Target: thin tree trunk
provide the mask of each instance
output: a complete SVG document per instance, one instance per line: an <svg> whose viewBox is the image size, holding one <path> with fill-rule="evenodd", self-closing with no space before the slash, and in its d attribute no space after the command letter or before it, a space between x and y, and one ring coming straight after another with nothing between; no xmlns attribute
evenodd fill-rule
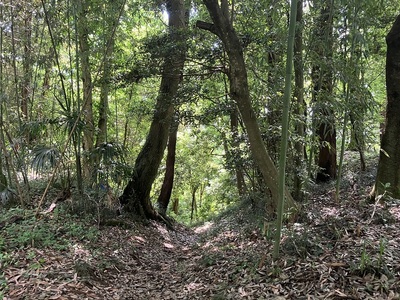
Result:
<svg viewBox="0 0 400 300"><path fill-rule="evenodd" d="M287 48L285 80L285 86L283 102L282 125L282 130L279 165L279 201L277 211L277 224L276 229L273 255L274 259L278 259L279 254L281 239L282 225L284 209L285 190L286 170L286 162L287 150L289 135L289 125L290 103L292 79L292 74L294 51L294 39L296 26L297 10L297 0L291 0L291 5L289 21L289 27L287 44Z"/></svg>
<svg viewBox="0 0 400 300"><path fill-rule="evenodd" d="M167 210L170 200L172 192L174 180L175 163L176 153L176 149L177 137L179 122L176 118L172 125L168 140L167 154L166 165L166 169L164 178L160 193L157 201L158 207L158 212L162 215L166 215Z"/></svg>
<svg viewBox="0 0 400 300"><path fill-rule="evenodd" d="M150 193L152 185L158 173L158 169L163 157L165 148L167 144L170 126L175 109L174 99L177 93L183 70L186 54L186 32L188 16L184 4L184 0L167 0L166 7L169 14L169 37L175 46L172 53L166 53L163 67L161 83L153 118L146 141L137 158L135 164L132 177L120 198L121 203L128 210L148 218L158 218L158 214L154 209L150 201Z"/></svg>
<svg viewBox="0 0 400 300"><path fill-rule="evenodd" d="M93 110L92 81L90 61L89 57L90 55L90 48L88 39L89 31L87 17L89 6L88 0L76 0L77 14L77 30L79 46L79 53L81 68L81 75L83 87L83 103L82 107L85 124L83 132L83 149L86 151L92 151L94 144L94 127ZM89 168L85 164L86 176Z"/></svg>
<svg viewBox="0 0 400 300"><path fill-rule="evenodd" d="M320 169L317 173L316 180L321 182L330 180L336 178L337 169L336 148L336 133L334 112L330 106L333 89L333 78L331 66L333 53L333 15L334 7L333 0L330 0L322 5L320 15L316 23L314 46L314 50L316 57L316 61L312 69L313 89L313 102L318 108L314 113L314 118L320 119L316 124L316 134L319 139L319 153L317 163Z"/></svg>
<svg viewBox="0 0 400 300"><path fill-rule="evenodd" d="M197 217L197 208L196 197L196 193L198 189L198 186L196 186L192 188L192 194L191 192L192 197L191 206L191 213L190 220L193 221L195 214Z"/></svg>
<svg viewBox="0 0 400 300"><path fill-rule="evenodd" d="M24 30L23 41L23 78L21 84L21 110L23 119L26 121L29 119L28 112L29 100L31 95L32 67L31 55L32 47L32 23L31 25L32 17L32 12L26 11L25 13L26 15L24 19L24 27L23 32ZM27 136L27 141L29 144L29 136ZM30 10L29 5L27 5L27 10Z"/></svg>
<svg viewBox="0 0 400 300"><path fill-rule="evenodd" d="M230 115L230 123L232 138L233 147L236 149L239 147L238 136L239 136L238 127L238 112L236 106L232 108ZM238 192L240 196L245 194L247 190L247 188L243 173L243 169L242 171L243 166L237 162L237 158L235 158L235 167L236 181Z"/></svg>
<svg viewBox="0 0 400 300"><path fill-rule="evenodd" d="M103 64L103 72L101 88L100 94L99 113L99 117L97 127L96 148L107 141L107 131L108 133L107 125L108 121L109 103L108 105L109 98L111 70L111 59L113 51L114 42L112 38L105 52L105 56Z"/></svg>
<svg viewBox="0 0 400 300"><path fill-rule="evenodd" d="M107 5L104 3L104 13L103 15L105 26L104 50L102 62L102 73L99 108L99 117L97 125L96 148L107 141L109 104L109 96L111 80L112 60L115 43L115 33L121 17L123 13L126 0L116 1L111 4L120 7L117 13L113 14L110 16L106 15L108 11L112 11L111 8L107 9Z"/></svg>
<svg viewBox="0 0 400 300"><path fill-rule="evenodd" d="M303 184L303 178L301 174L305 166L304 164L305 158L304 156L305 152L305 143L303 139L305 136L305 119L306 104L304 100L304 90L303 57L303 38L302 34L303 30L303 0L298 0L297 4L296 27L294 45L294 74L295 78L294 97L294 109L293 113L297 116L295 124L295 132L298 138L294 146L295 150L294 159L295 170L294 179L293 195L295 200L299 201L303 200L303 196L304 194L302 190Z"/></svg>
<svg viewBox="0 0 400 300"><path fill-rule="evenodd" d="M237 154L235 155L236 150L239 149L239 143L238 139L239 135L239 119L237 107L233 102L230 108L230 119L231 141L230 145L235 151L230 151L228 144L228 140L223 133L224 149L226 154L228 158L234 161L234 170L236 179L236 183L239 195L244 195L247 191L246 183L244 178L243 169L243 165L237 161L241 158ZM226 78L224 75L224 79L225 99L227 103L229 103L229 99L228 95L229 93L229 89Z"/></svg>
<svg viewBox="0 0 400 300"><path fill-rule="evenodd" d="M259 126L254 112L251 103L246 67L241 44L232 25L230 20L229 5L227 0L221 0L220 5L217 1L211 0L202 0L208 10L214 24L207 23L200 21L197 22L197 27L207 30L217 35L221 40L224 46L228 56L230 66L229 70L230 92L231 97L236 103L240 112L248 134L252 155L262 174L265 182L271 193L272 202L268 205L271 213L276 210L278 202L278 173L276 168L264 145ZM295 204L289 192L286 189L286 208L294 208Z"/></svg>
<svg viewBox="0 0 400 300"><path fill-rule="evenodd" d="M352 139L354 139L355 149L359 152L360 158L360 167L361 171L365 171L366 170L366 166L364 152L364 146L365 142L362 133L362 129L358 127L360 127L360 125L356 124L356 122L353 112L349 114L352 127L351 135L352 133Z"/></svg>
<svg viewBox="0 0 400 300"><path fill-rule="evenodd" d="M5 145L6 145L4 135L4 130L3 126L4 122L3 118L4 108L3 102L5 97L1 97L0 102L0 180L0 190L1 192L5 190L11 182L11 173L10 168L7 157L7 153ZM0 63L0 95L3 95L4 93L3 63ZM3 30L0 30L0 53L3 53ZM0 8L0 21L3 22L3 5ZM3 172L5 170L7 170L8 181L7 183L7 178ZM4 156L4 161L3 159Z"/></svg>
<svg viewBox="0 0 400 300"><path fill-rule="evenodd" d="M174 199L172 203L172 211L176 214L180 213L179 212L179 198L174 198Z"/></svg>

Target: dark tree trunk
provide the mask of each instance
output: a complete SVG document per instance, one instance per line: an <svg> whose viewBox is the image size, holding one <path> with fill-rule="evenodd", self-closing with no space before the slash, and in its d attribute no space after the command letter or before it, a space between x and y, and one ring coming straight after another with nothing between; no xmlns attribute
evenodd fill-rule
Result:
<svg viewBox="0 0 400 300"><path fill-rule="evenodd" d="M162 215L166 215L167 210L170 200L172 192L174 179L174 171L175 167L176 149L177 137L179 122L178 120L175 120L172 125L168 140L167 154L166 163L166 169L164 178L160 193L157 201L158 207L158 212Z"/></svg>
<svg viewBox="0 0 400 300"><path fill-rule="evenodd" d="M300 172L304 169L305 151L305 144L304 140L300 140L305 136L305 119L306 104L304 100L304 90L303 57L303 39L302 35L303 29L303 0L297 0L297 6L296 27L294 49L294 69L295 77L294 100L294 109L293 113L297 116L295 124L295 132L298 138L294 145L295 149L294 160L295 167L294 178L293 197L298 201L303 199L302 185L303 179Z"/></svg>
<svg viewBox="0 0 400 300"><path fill-rule="evenodd" d="M177 93L179 82L180 84L186 53L186 32L188 15L184 6L184 0L169 0L165 3L169 14L169 38L174 45L173 49L169 49L165 56L159 93L157 99L154 115L146 141L139 154L136 160L132 178L125 188L123 193L120 198L121 204L128 210L148 218L158 218L158 214L154 209L150 201L150 193L152 185L158 173L158 169L163 157L167 143L172 119L174 112L174 99Z"/></svg>
<svg viewBox="0 0 400 300"><path fill-rule="evenodd" d="M236 150L239 146L238 137L239 136L238 127L238 112L236 107L233 107L231 111L230 118L230 122L233 146ZM237 158L235 158L235 166L236 182L238 190L239 195L243 195L246 193L247 189L242 169L243 169L243 166L237 162Z"/></svg>
<svg viewBox="0 0 400 300"><path fill-rule="evenodd" d="M319 153L317 163L320 169L317 174L316 181L321 182L328 181L336 178L337 169L336 148L336 133L334 112L331 107L333 87L332 63L333 49L333 14L334 8L333 0L329 0L322 5L320 15L316 23L314 45L314 52L316 61L312 69L313 89L313 100L314 104L317 108L314 113L314 118L317 118L316 125L316 134L319 140Z"/></svg>
<svg viewBox="0 0 400 300"><path fill-rule="evenodd" d="M353 144L351 140L350 144L355 146L351 149L352 151L356 150L359 152L360 158L360 167L361 171L365 171L366 169L365 157L364 154L365 142L362 131L363 132L362 128L359 127L364 125L362 125L356 124L356 121L353 113L349 114L352 128L351 133L351 139L353 142Z"/></svg>
<svg viewBox="0 0 400 300"><path fill-rule="evenodd" d="M198 189L198 186L196 186L192 188L192 196L191 209L191 213L190 220L193 221L195 215L196 217L197 215L197 206L196 197L196 193Z"/></svg>
<svg viewBox="0 0 400 300"><path fill-rule="evenodd" d="M336 148L336 132L334 124L332 124L333 120L333 112L329 109L324 109L320 111L321 117L330 121L323 122L318 126L317 131L317 135L319 138L320 145L319 147L318 166L320 169L317 174L316 178L317 182L325 182L336 178L337 169Z"/></svg>
<svg viewBox="0 0 400 300"><path fill-rule="evenodd" d="M220 2L213 0L203 0L214 24L198 21L196 25L200 28L207 30L217 35L221 40L223 44L229 60L229 71L228 76L230 84L230 97L235 101L241 115L246 128L249 139L250 147L253 157L261 172L264 180L271 193L272 202L268 204L270 213L276 210L278 201L278 182L277 184L278 173L276 168L264 145L257 119L251 103L246 66L244 60L242 46L230 20L229 4L227 0L221 0ZM293 199L288 191L286 191L286 208L296 207Z"/></svg>
<svg viewBox="0 0 400 300"><path fill-rule="evenodd" d="M386 79L387 101L385 127L382 135L380 155L375 186L372 196L384 195L385 191L389 192L391 197L400 198L400 121L400 33L400 14L396 20L392 28L386 38L387 47L386 66Z"/></svg>

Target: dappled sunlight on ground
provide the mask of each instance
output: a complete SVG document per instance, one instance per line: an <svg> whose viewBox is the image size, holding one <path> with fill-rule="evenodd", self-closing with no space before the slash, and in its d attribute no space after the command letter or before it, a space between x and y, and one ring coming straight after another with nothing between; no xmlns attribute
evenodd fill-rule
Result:
<svg viewBox="0 0 400 300"><path fill-rule="evenodd" d="M204 224L200 226L195 228L195 233L200 234L205 232L209 230L214 224L213 222L205 222Z"/></svg>
<svg viewBox="0 0 400 300"><path fill-rule="evenodd" d="M272 256L275 229L272 225L262 233L264 217L256 208L247 203L220 216L212 222L207 222L192 229L174 223L174 230L170 230L160 223L150 222L146 225L123 220L122 226L105 226L100 229L100 239L91 242L81 238L67 240L71 245L62 250L39 249L29 246L17 250L9 257L2 256L0 262L8 288L5 299L39 299L113 299L117 300L184 299L248 299L400 299L400 204L394 200L381 205L367 202L361 192L354 193L354 185L364 186L367 192L372 177L367 171L364 177L351 177L351 184L344 183L340 205L334 202L332 195L334 183L315 186L308 203L304 204L304 214L293 224L285 224L281 241L281 258L275 261Z"/></svg>

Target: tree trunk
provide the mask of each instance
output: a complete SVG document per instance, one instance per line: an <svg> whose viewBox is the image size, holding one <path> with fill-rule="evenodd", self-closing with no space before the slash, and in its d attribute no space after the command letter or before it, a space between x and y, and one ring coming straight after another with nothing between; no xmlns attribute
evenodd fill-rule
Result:
<svg viewBox="0 0 400 300"><path fill-rule="evenodd" d="M197 206L196 197L196 193L198 189L198 186L193 186L191 192L192 197L191 206L191 213L190 217L191 223L193 220L195 215L197 218Z"/></svg>
<svg viewBox="0 0 400 300"><path fill-rule="evenodd" d="M387 48L386 63L386 79L387 101L385 128L382 137L380 154L375 187L372 196L377 196L382 195L387 191L393 198L400 198L400 136L400 50L400 14L386 37Z"/></svg>
<svg viewBox="0 0 400 300"><path fill-rule="evenodd" d="M234 149L238 149L239 147L238 136L239 136L238 127L238 114L236 106L231 108L230 119L230 124L232 137L232 141ZM235 168L236 182L239 195L241 196L245 194L247 190L246 183L244 177L243 170L242 172L243 166L237 162L237 158L235 158Z"/></svg>
<svg viewBox="0 0 400 300"><path fill-rule="evenodd" d="M158 212L162 215L166 215L167 210L170 200L172 192L174 179L174 175L176 152L177 135L178 131L179 121L175 120L172 125L168 140L166 167L165 175L160 194L157 201L158 207Z"/></svg>
<svg viewBox="0 0 400 300"><path fill-rule="evenodd" d="M319 153L317 163L320 169L317 174L316 181L323 182L336 178L337 169L336 148L336 133L334 112L331 107L331 101L333 89L332 61L333 51L333 10L334 12L333 0L328 0L325 5L322 5L320 15L316 23L314 46L315 59L316 61L312 69L313 89L313 101L317 108L314 113L314 118L318 118L316 125L316 134L319 140Z"/></svg>
<svg viewBox="0 0 400 300"><path fill-rule="evenodd" d="M83 149L86 151L92 151L94 144L94 126L93 111L92 82L90 62L89 58L90 48L88 38L89 33L87 17L89 7L88 0L81 0L75 2L78 10L77 21L77 30L79 46L79 53L81 68L81 75L83 87L83 102L82 107L85 124L83 132ZM86 170L89 166L85 165Z"/></svg>
<svg viewBox="0 0 400 300"><path fill-rule="evenodd" d="M29 119L28 110L29 102L32 92L31 84L33 71L32 70L32 34L32 13L29 3L27 6L26 16L24 18L23 39L23 72L23 76L21 90L21 107L22 117L26 123ZM28 144L31 137L26 136Z"/></svg>
<svg viewBox="0 0 400 300"><path fill-rule="evenodd" d="M365 140L363 134L363 130L364 124L359 123L361 124L356 123L355 117L353 113L350 112L351 132L350 150L352 151L356 150L359 152L360 158L360 167L361 171L365 171L366 169L366 165L364 153L365 145Z"/></svg>
<svg viewBox="0 0 400 300"><path fill-rule="evenodd" d="M108 101L110 88L111 72L111 59L113 51L114 45L114 38L111 39L113 40L109 42L109 45L106 45L107 48L105 52L105 56L103 64L103 73L100 94L99 113L99 117L97 127L96 148L107 141L107 131L108 133L107 127L109 107Z"/></svg>
<svg viewBox="0 0 400 300"><path fill-rule="evenodd" d="M294 99L294 109L293 113L297 116L295 124L295 132L297 136L297 140L294 145L295 149L294 160L295 168L293 197L298 201L303 199L302 185L303 180L301 173L304 168L305 152L305 144L303 139L305 135L305 119L306 104L304 100L304 90L303 57L302 53L303 51L303 39L302 35L303 29L303 0L297 0L297 6L296 27L294 49L294 70L295 76Z"/></svg>
<svg viewBox="0 0 400 300"><path fill-rule="evenodd" d="M97 125L96 148L107 141L109 105L109 96L111 80L111 74L115 41L115 33L124 10L125 1L115 1L108 5L104 4L103 8L104 8L103 16L105 24L104 36L105 34L104 43L104 50L102 62L102 72L100 96L99 111L99 117Z"/></svg>
<svg viewBox="0 0 400 300"><path fill-rule="evenodd" d="M175 47L166 53L166 55L163 66L161 83L153 118L146 141L139 154L136 160L132 178L125 188L123 193L120 198L120 202L128 210L139 214L149 218L157 218L158 216L150 201L150 193L152 185L158 173L158 169L163 157L164 151L166 147L171 123L174 112L174 98L177 92L183 70L186 53L186 32L188 15L185 8L183 0L167 0L166 7L169 14L169 37Z"/></svg>
<svg viewBox="0 0 400 300"><path fill-rule="evenodd" d="M230 66L228 75L230 83L230 96L236 102L246 128L249 139L250 147L253 157L261 172L264 180L271 193L272 203L269 204L271 213L276 210L278 201L278 173L276 168L264 145L262 138L260 129L254 112L251 103L246 67L241 44L230 20L229 5L227 0L221 0L220 5L214 0L202 0L208 10L214 24L198 21L196 25L200 28L207 30L215 34L221 39L228 57ZM296 206L288 190L286 193L286 206L288 209Z"/></svg>

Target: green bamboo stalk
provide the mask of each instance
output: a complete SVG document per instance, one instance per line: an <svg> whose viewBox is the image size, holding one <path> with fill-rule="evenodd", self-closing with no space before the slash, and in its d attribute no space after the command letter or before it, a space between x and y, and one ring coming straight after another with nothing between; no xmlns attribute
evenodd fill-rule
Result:
<svg viewBox="0 0 400 300"><path fill-rule="evenodd" d="M289 26L287 45L286 73L285 78L285 86L283 108L282 127L281 144L279 166L279 195L277 213L277 228L276 232L273 256L276 260L279 256L280 244L282 227L283 213L285 197L285 179L286 157L289 133L289 116L291 92L291 86L293 63L295 30L297 10L297 0L291 0L291 6Z"/></svg>

